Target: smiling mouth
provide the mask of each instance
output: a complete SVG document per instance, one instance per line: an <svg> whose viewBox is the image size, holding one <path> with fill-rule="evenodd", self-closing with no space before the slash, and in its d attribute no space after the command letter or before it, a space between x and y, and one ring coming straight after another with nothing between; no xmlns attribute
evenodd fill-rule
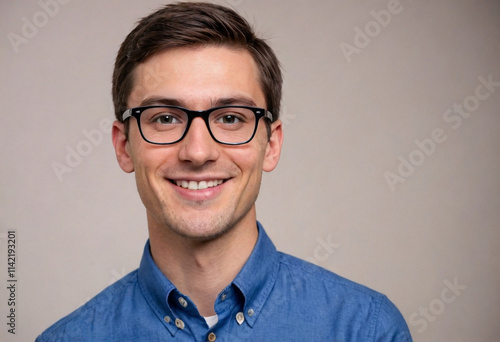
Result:
<svg viewBox="0 0 500 342"><path fill-rule="evenodd" d="M216 187L226 181L221 179L220 180L216 180L198 181L200 182L194 181L180 180L174 181L170 181L174 184L185 189L194 190L203 190L209 188Z"/></svg>

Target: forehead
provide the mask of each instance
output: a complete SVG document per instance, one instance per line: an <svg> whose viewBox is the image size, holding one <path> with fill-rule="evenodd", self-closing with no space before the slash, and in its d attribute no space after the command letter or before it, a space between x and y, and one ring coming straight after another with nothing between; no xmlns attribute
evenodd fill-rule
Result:
<svg viewBox="0 0 500 342"><path fill-rule="evenodd" d="M136 106L145 99L149 97L167 97L182 101L191 107L202 102L206 103L208 99L214 99L238 96L249 97L259 106L265 106L264 95L259 82L259 73L256 63L248 51L238 48L215 46L208 46L204 47L184 47L165 50L155 54L136 67L133 74L134 82L129 99L129 106Z"/></svg>

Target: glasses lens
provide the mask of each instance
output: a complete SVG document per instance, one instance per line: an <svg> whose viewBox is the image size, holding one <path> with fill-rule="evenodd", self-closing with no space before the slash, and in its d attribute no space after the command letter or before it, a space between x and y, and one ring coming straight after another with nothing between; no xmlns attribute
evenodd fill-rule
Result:
<svg viewBox="0 0 500 342"><path fill-rule="evenodd" d="M230 107L225 107L216 110L211 113L209 117L209 121L210 129L215 139L221 142L233 144L244 143L251 139L256 127L255 123L256 119L254 112L250 109L246 108Z"/></svg>
<svg viewBox="0 0 500 342"><path fill-rule="evenodd" d="M180 139L184 133L188 121L188 117L186 113L180 109L172 108L159 107L155 108L149 108L143 111L140 118L142 132L145 138L150 141L156 143L171 143Z"/></svg>

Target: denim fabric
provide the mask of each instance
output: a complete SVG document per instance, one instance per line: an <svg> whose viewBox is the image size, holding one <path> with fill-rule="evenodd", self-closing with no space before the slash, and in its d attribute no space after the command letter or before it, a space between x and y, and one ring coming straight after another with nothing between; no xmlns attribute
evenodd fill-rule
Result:
<svg viewBox="0 0 500 342"><path fill-rule="evenodd" d="M236 278L219 294L214 307L219 319L218 323L209 328L204 318L200 316L194 303L186 296L179 292L157 267L151 256L148 242L145 247L143 257L139 268L104 290L79 309L57 322L37 338L36 342L61 341L121 341L256 341L302 341L362 342L375 341L412 341L407 325L398 310L385 296L314 265L277 251L261 225L257 223L259 234L258 241L250 257Z"/></svg>

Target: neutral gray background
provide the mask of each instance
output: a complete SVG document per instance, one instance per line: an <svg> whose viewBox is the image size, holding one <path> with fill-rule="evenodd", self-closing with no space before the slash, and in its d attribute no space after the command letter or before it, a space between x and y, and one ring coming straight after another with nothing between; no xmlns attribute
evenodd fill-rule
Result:
<svg viewBox="0 0 500 342"><path fill-rule="evenodd" d="M218 0L242 13L274 47L282 62L285 76L283 110L285 137L284 151L278 169L265 176L258 204L258 216L279 248L389 295L405 316L416 341L498 341L500 308L500 154L500 86L481 87L480 76L500 83L500 0L401 0L317 1ZM79 306L108 285L137 267L147 235L144 210L137 194L133 176L123 173L116 163L107 127L113 117L110 89L112 66L119 45L137 20L166 1L75 0L43 9L52 0L2 0L0 7L0 113L0 256L0 340L5 341L31 341L45 328ZM7 334L7 233L10 229L17 232L17 335ZM380 25L374 18L389 7L394 13ZM70 149L86 155L66 163ZM469 109L463 119L454 110L465 103ZM387 172L402 178L391 186L386 178ZM349 56L342 52L347 43L358 50ZM53 165L67 166L58 178ZM438 143L429 144L436 129ZM16 36L25 40L18 44L10 42ZM367 30L370 36L360 37Z"/></svg>

